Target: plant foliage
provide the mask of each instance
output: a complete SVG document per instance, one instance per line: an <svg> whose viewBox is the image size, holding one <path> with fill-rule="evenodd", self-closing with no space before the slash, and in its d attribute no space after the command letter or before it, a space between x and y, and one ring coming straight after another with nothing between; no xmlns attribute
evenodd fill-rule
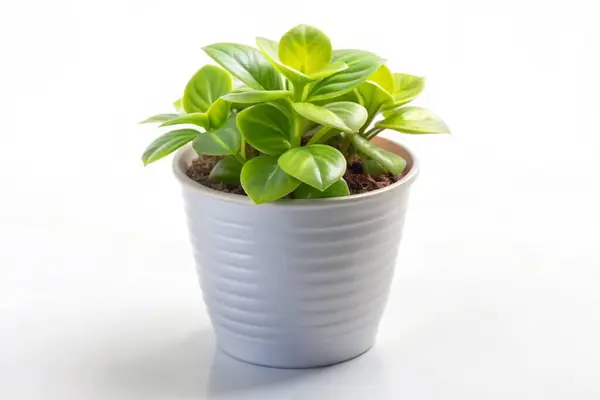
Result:
<svg viewBox="0 0 600 400"><path fill-rule="evenodd" d="M248 196L257 204L271 202L286 196L302 199L349 196L348 186L343 178L349 157L359 155L367 172L400 174L407 164L402 157L380 148L369 140L385 129L411 134L448 133L449 129L437 115L423 108L405 105L415 99L424 89L424 78L402 73L393 73L379 56L363 50L334 50L329 38L319 29L306 25L297 25L276 41L260 37L256 39L257 48L236 43L217 43L202 48L219 66L205 65L188 81L181 98L174 102L176 112L154 115L141 123L158 123L164 127L185 124L185 128L172 130L162 135L148 146L142 157L144 164L151 163L167 155L190 141L199 155L223 156L210 174L211 180L232 184L241 184ZM242 86L234 88L234 80L241 82Z"/></svg>

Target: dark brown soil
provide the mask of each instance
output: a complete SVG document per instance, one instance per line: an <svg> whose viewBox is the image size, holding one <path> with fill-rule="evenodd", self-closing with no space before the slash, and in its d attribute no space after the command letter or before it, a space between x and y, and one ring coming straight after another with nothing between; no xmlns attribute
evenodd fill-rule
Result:
<svg viewBox="0 0 600 400"><path fill-rule="evenodd" d="M380 176L366 175L363 172L363 166L359 158L350 161L346 172L343 177L346 181L352 194L356 194L365 193L386 187L400 180L403 176L403 173L396 176L388 173ZM212 156L200 156L195 159L185 173L192 179L205 186L222 192L242 195L246 195L243 189L240 185L232 186L222 183L212 182L209 177L210 172L214 166L221 158Z"/></svg>

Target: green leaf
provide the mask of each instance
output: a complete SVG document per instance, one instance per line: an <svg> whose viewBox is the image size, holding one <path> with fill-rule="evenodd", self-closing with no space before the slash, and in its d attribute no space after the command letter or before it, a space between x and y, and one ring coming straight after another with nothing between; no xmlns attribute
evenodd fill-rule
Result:
<svg viewBox="0 0 600 400"><path fill-rule="evenodd" d="M179 116L176 118L167 121L160 125L161 127L174 125L181 124L191 124L203 127L203 128L208 129L210 125L208 116L206 113L199 112L195 113L185 114Z"/></svg>
<svg viewBox="0 0 600 400"><path fill-rule="evenodd" d="M351 142L359 151L380 164L387 170L393 174L396 175L402 172L406 166L406 161L400 156L394 153L384 150L358 135L350 135Z"/></svg>
<svg viewBox="0 0 600 400"><path fill-rule="evenodd" d="M371 175L376 176L382 175L388 171L378 162L369 158L363 154L359 154L363 165L364 172Z"/></svg>
<svg viewBox="0 0 600 400"><path fill-rule="evenodd" d="M394 107L399 107L415 99L424 89L425 82L424 78L402 73L393 73L394 83Z"/></svg>
<svg viewBox="0 0 600 400"><path fill-rule="evenodd" d="M230 93L222 97L226 101L245 104L249 104L262 103L284 98L291 96L292 92L284 90L263 91L255 90L246 90L234 93Z"/></svg>
<svg viewBox="0 0 600 400"><path fill-rule="evenodd" d="M178 99L173 103L173 105L174 107L179 114L185 113L185 111L183 107L183 102L182 98Z"/></svg>
<svg viewBox="0 0 600 400"><path fill-rule="evenodd" d="M393 96L376 83L369 81L359 84L358 91L361 102L366 109L369 117L369 123L384 105L393 103Z"/></svg>
<svg viewBox="0 0 600 400"><path fill-rule="evenodd" d="M377 84L384 90L391 94L395 94L395 79L392 73L388 67L384 64L368 78L368 80Z"/></svg>
<svg viewBox="0 0 600 400"><path fill-rule="evenodd" d="M260 156L251 159L243 165L241 173L241 183L244 190L248 195L256 204L260 204L274 201L283 197L294 191L300 184L300 182L283 171L278 164L278 158L275 156Z"/></svg>
<svg viewBox="0 0 600 400"><path fill-rule="evenodd" d="M215 129L221 126L228 118L231 107L231 103L228 102L222 99L224 98L219 98L211 105L207 112L207 116L209 121L210 129Z"/></svg>
<svg viewBox="0 0 600 400"><path fill-rule="evenodd" d="M168 121L176 118L179 117L179 114L168 113L166 114L160 114L154 115L140 122L140 124L149 123L160 123Z"/></svg>
<svg viewBox="0 0 600 400"><path fill-rule="evenodd" d="M397 109L390 113L384 120L377 122L375 126L380 128L391 129L405 133L419 134L434 133L450 133L449 129L442 119L429 110L419 107L410 106Z"/></svg>
<svg viewBox="0 0 600 400"><path fill-rule="evenodd" d="M342 71L347 69L348 65L341 61L337 61L328 65L319 71L310 74L309 76L314 79L321 79Z"/></svg>
<svg viewBox="0 0 600 400"><path fill-rule="evenodd" d="M242 164L237 160L233 157L225 157L217 162L211 171L209 177L212 181L225 183L231 185L236 185L240 184L240 176L242 168Z"/></svg>
<svg viewBox="0 0 600 400"><path fill-rule="evenodd" d="M189 113L196 112L207 112L210 106L220 97L230 92L233 87L233 80L228 72L218 67L210 65L206 65L199 70L190 80L186 86L182 101L184 109Z"/></svg>
<svg viewBox="0 0 600 400"><path fill-rule="evenodd" d="M333 62L341 61L347 64L348 68L344 70L315 83L311 88L308 95L308 101L312 102L325 99L336 97L350 91L361 83L368 79L383 64L384 60L373 54L365 51L353 50L335 50L333 53Z"/></svg>
<svg viewBox="0 0 600 400"><path fill-rule="evenodd" d="M295 190L293 194L294 198L299 199L327 198L334 197L338 197L349 196L350 192L347 183L343 178L337 181L324 191L321 191L306 184L302 184Z"/></svg>
<svg viewBox="0 0 600 400"><path fill-rule="evenodd" d="M338 150L330 146L322 144L314 144L306 146L294 148L281 155L279 159L279 165L285 172L299 180L313 187L322 191L326 189L342 177L346 169L346 161L342 153Z"/></svg>
<svg viewBox="0 0 600 400"><path fill-rule="evenodd" d="M269 39L258 37L256 40L257 45L260 50L275 69L293 83L296 84L304 85L313 81L314 79L303 73L281 62L278 57L278 43Z"/></svg>
<svg viewBox="0 0 600 400"><path fill-rule="evenodd" d="M235 115L229 118L222 126L215 130L205 132L200 134L193 142L193 146L197 153L201 154L217 156L226 155L232 155L236 154L240 151L241 143L241 136L236 126L236 118Z"/></svg>
<svg viewBox="0 0 600 400"><path fill-rule="evenodd" d="M341 102L331 103L323 106L319 106L308 103L293 103L292 106L296 112L305 118L323 125L335 128L347 133L354 133L364 124L367 118L367 111L361 105L351 102Z"/></svg>
<svg viewBox="0 0 600 400"><path fill-rule="evenodd" d="M284 153L292 147L291 140L291 135L292 127L291 122L288 118L281 110L269 104L258 104L244 110L239 113L237 117L237 125L247 142L253 147L261 152L271 155L278 155Z"/></svg>
<svg viewBox="0 0 600 400"><path fill-rule="evenodd" d="M281 37L278 47L278 56L280 61L284 64L302 73L309 74L320 71L328 65L331 59L332 53L332 48L330 40L322 31L309 25L301 24L293 28Z"/></svg>
<svg viewBox="0 0 600 400"><path fill-rule="evenodd" d="M203 48L204 51L214 60L234 76L250 87L256 90L278 90L283 88L281 76L279 74L260 51L247 45L230 43L217 43Z"/></svg>
<svg viewBox="0 0 600 400"><path fill-rule="evenodd" d="M157 160L162 158L176 150L199 135L199 131L192 129L182 129L180 130L175 130L167 133L159 137L147 147L142 156L142 160L145 166Z"/></svg>

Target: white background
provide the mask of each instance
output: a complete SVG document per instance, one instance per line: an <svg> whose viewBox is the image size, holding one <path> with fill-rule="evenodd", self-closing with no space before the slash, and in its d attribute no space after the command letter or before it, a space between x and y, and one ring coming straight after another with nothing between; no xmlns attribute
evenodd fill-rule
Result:
<svg viewBox="0 0 600 400"><path fill-rule="evenodd" d="M4 1L0 14L0 399L240 399L571 399L600 399L600 119L600 28L596 1L475 0L263 1ZM393 291L376 347L359 359L330 368L308 371L281 371L249 366L214 353L214 341L197 286L179 192L167 160L143 168L139 155L158 132L136 122L154 113L167 112L189 78L208 59L200 50L203 45L224 41L251 43L257 34L275 39L297 23L313 24L327 32L336 48L365 48L387 58L393 70L427 76L427 90L418 102L442 115L454 133L450 136L386 135L409 145L420 157L423 172L414 186Z"/></svg>

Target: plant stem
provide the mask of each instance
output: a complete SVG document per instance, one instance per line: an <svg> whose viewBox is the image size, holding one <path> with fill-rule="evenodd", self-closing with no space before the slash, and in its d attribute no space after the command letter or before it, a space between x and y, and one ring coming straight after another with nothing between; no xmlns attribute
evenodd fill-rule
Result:
<svg viewBox="0 0 600 400"><path fill-rule="evenodd" d="M323 139L328 139L324 136L331 130L331 127L325 126L323 126L314 134L308 142L307 145L309 145L326 141Z"/></svg>
<svg viewBox="0 0 600 400"><path fill-rule="evenodd" d="M291 144L293 148L300 146L303 134L303 125L301 116L295 112L293 112L292 131Z"/></svg>
<svg viewBox="0 0 600 400"><path fill-rule="evenodd" d="M247 160L246 155L246 141L243 136L241 139L241 142L240 153L239 153L243 160Z"/></svg>
<svg viewBox="0 0 600 400"><path fill-rule="evenodd" d="M233 155L234 158L243 165L244 164L246 163L247 159L240 154L242 153L238 153L238 154Z"/></svg>
<svg viewBox="0 0 600 400"><path fill-rule="evenodd" d="M376 110L373 110L368 117L368 118L363 126L359 132L360 136L364 136L364 130L369 127L373 120L377 115L379 112L381 108L381 104Z"/></svg>
<svg viewBox="0 0 600 400"><path fill-rule="evenodd" d="M374 127L365 133L363 136L365 139L370 140L376 136L385 129L381 128Z"/></svg>

